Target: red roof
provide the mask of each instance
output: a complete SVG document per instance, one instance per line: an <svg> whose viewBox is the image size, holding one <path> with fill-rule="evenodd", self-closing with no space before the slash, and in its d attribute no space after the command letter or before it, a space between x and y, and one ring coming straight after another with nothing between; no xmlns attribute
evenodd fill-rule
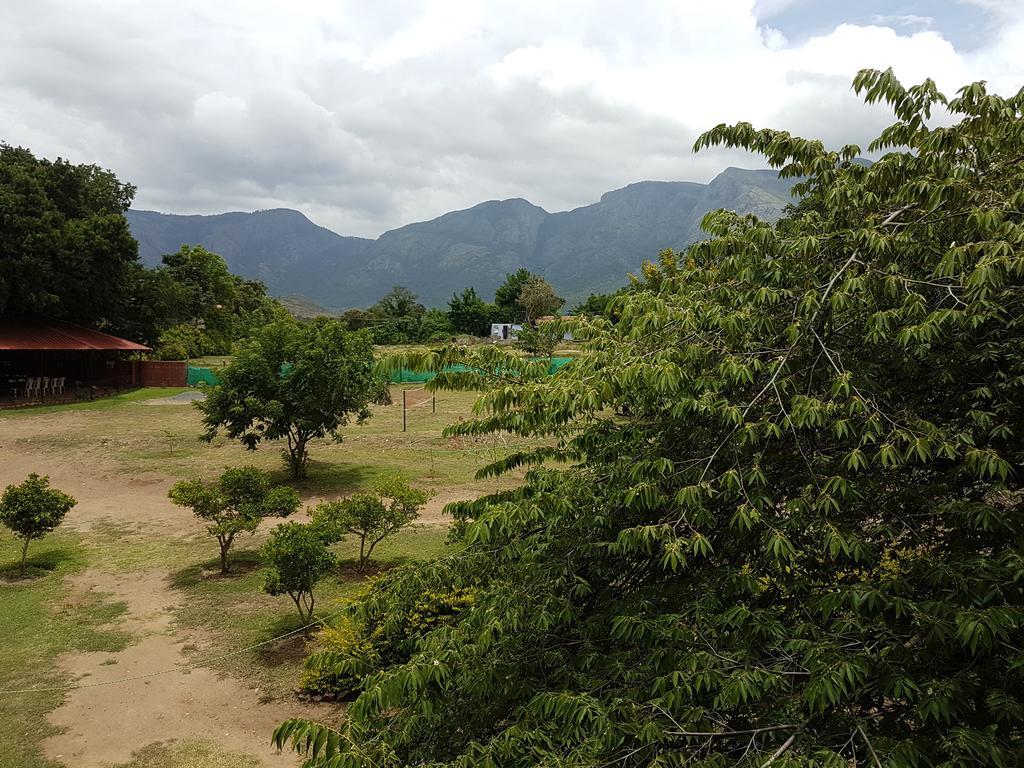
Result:
<svg viewBox="0 0 1024 768"><path fill-rule="evenodd" d="M126 340L115 336L61 321L49 320L17 319L0 318L0 350L76 350L80 351L99 350L149 351L149 347Z"/></svg>

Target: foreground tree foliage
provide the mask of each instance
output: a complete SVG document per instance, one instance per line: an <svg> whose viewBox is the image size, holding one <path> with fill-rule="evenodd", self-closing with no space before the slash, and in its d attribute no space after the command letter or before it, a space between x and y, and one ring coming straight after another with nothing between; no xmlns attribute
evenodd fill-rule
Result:
<svg viewBox="0 0 1024 768"><path fill-rule="evenodd" d="M253 451L265 440L285 439L288 445L282 453L295 479L306 477L309 458L308 445L312 439L328 437L340 442L340 429L354 416L359 423L369 417L369 403L381 394L380 380L373 375L373 346L368 332L349 332L339 320L318 318L306 325L283 321L267 324L241 345L232 363L220 373L220 383L209 391L207 398L197 404L206 427L204 439L211 440L222 430Z"/></svg>
<svg viewBox="0 0 1024 768"><path fill-rule="evenodd" d="M869 102L886 101L898 119L871 147L894 149L868 168L856 161L860 147L828 152L821 143L743 124L716 127L697 142L757 151L798 184L803 201L775 225L719 210L704 219L710 239L646 267L634 290L613 300L617 323L597 317L573 324L589 351L553 376L497 349L445 351L393 362L439 370L460 361L481 372L440 372L433 385L444 388L484 387L476 420L450 427L449 434L485 434L500 430L547 439L550 446L513 455L481 471L484 476L530 465L524 487L454 507L466 549L440 560L393 571L378 581L354 611L357 621L400 621L420 593L443 586L474 589L474 602L452 623L417 637L406 657L372 671L337 731L296 719L274 734L279 745L294 744L314 766L480 765L893 766L1015 766L1024 764L1024 499L1024 92L1002 99L974 83L948 101L930 82L906 89L888 72L864 71L853 85ZM949 127L927 127L936 105L955 116Z"/></svg>
<svg viewBox="0 0 1024 768"><path fill-rule="evenodd" d="M221 575L228 575L230 568L229 552L237 536L242 533L254 534L261 521L267 517L287 517L296 511L300 504L298 493L290 486L274 486L268 474L254 467L230 468L222 474L215 485L206 485L198 480L180 481L170 488L169 497L176 505L190 508L198 518L207 523L207 531L218 540Z"/></svg>
<svg viewBox="0 0 1024 768"><path fill-rule="evenodd" d="M49 487L49 477L32 473L20 485L7 485L0 499L0 523L23 541L18 576L25 577L27 556L30 541L43 537L54 530L77 503L75 499L59 490Z"/></svg>

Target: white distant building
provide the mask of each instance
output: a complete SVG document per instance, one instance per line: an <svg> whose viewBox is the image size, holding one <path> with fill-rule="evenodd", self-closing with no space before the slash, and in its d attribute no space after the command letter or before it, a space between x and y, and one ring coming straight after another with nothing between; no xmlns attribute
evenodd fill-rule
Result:
<svg viewBox="0 0 1024 768"><path fill-rule="evenodd" d="M491 323L490 338L497 340L517 340L517 335L522 329L524 325L516 323Z"/></svg>

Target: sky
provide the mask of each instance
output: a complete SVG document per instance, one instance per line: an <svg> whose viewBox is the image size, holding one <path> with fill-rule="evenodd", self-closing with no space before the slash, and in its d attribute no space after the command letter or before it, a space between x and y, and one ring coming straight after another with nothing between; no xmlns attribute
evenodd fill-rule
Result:
<svg viewBox="0 0 1024 768"><path fill-rule="evenodd" d="M0 0L0 141L27 147L40 156L99 164L139 187L133 207L173 213L204 213L289 207L342 234L367 236L486 200L522 197L553 212L589 204L606 191L643 179L707 181L727 166L765 167L760 158L726 150L692 152L697 135L719 123L743 120L840 145L851 142L866 146L891 119L883 105L866 106L850 90L851 77L862 67L890 67L907 85L931 76L948 93L979 79L1004 95L1024 87L1024 0L513 0L374 0Z"/></svg>

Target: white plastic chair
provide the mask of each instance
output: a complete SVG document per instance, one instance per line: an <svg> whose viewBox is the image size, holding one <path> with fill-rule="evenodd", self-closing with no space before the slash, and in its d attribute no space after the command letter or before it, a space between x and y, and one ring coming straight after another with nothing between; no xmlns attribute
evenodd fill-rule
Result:
<svg viewBox="0 0 1024 768"><path fill-rule="evenodd" d="M62 395L64 392L66 377L60 377L55 379L52 385L52 391L53 393Z"/></svg>
<svg viewBox="0 0 1024 768"><path fill-rule="evenodd" d="M50 390L51 377L43 377L41 387L41 394L44 399L49 394Z"/></svg>

